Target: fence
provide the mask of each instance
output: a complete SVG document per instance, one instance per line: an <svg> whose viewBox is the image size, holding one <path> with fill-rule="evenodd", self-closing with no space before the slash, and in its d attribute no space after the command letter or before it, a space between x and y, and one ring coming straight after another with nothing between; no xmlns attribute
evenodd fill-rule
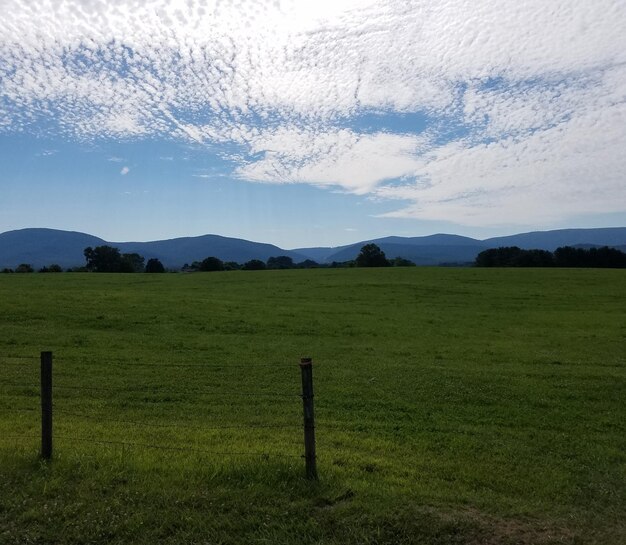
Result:
<svg viewBox="0 0 626 545"><path fill-rule="evenodd" d="M129 426L185 429L189 431L271 429L300 428L303 432L304 454L300 456L292 454L273 452L237 452L225 450L214 450L181 445L169 446L161 444L116 439L57 435L54 431L54 424L66 417L102 421L101 417L83 412L56 407L53 401L57 391L74 391L99 392L109 395L116 393L135 393L145 394L154 393L154 387L124 388L103 385L91 386L67 384L53 385L53 352L46 351L40 353L39 378L39 390L41 423L40 446L40 456L47 461L52 458L56 439L105 445L119 445L126 447L193 452L223 456L247 456L304 458L306 478L317 480L313 377L313 364L310 358L300 359L301 393L263 392L219 389L211 393L231 398L243 398L254 404L260 398L302 398L303 425L267 423L240 425L228 425L194 426L177 423L159 422L148 423L143 420L108 418L107 422ZM15 368L18 372L29 369L28 363L35 364L35 358L18 355L12 355L0 360L0 367ZM136 362L130 365L159 368L205 370L211 367L206 364L144 364ZM24 388L32 395L35 384L23 381L1 380L0 384L16 388ZM203 392L203 390L166 388L167 395L191 395ZM32 407L9 407L9 411L33 413L39 410ZM223 364L214 368L239 368L244 373L251 366ZM12 437L16 439L34 438L26 435L14 436L4 435L8 439Z"/></svg>

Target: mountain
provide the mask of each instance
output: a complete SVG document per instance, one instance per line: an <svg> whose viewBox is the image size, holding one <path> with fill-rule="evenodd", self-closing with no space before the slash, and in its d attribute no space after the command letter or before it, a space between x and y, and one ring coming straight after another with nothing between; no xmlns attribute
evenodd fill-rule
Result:
<svg viewBox="0 0 626 545"><path fill-rule="evenodd" d="M418 237L404 237L390 236L337 247L319 247L285 250L274 245L215 235L208 235L147 242L107 242L100 238L84 233L46 229L23 229L0 234L0 268L9 267L14 268L21 263L28 263L37 268L55 263L65 268L85 264L83 251L87 246L110 245L118 248L124 253L138 253L146 259L157 258L168 268L180 268L183 264L201 260L209 256L214 256L226 261L235 261L241 263L254 259L265 261L272 256L287 255L297 262L309 259L322 263L340 262L355 259L362 246L370 242L378 245L389 258L402 257L421 265L458 264L473 262L477 254L485 249L503 246L518 246L524 249L538 248L552 251L561 246L580 246L587 247L608 245L622 249L626 246L626 227L620 228L572 229L532 232L480 240L456 235L440 234Z"/></svg>
<svg viewBox="0 0 626 545"><path fill-rule="evenodd" d="M123 253L131 253L135 252L145 257L146 261L151 258L157 258L163 263L165 267L178 268L184 264L199 261L209 256L214 256L224 261L233 261L241 263L254 259L266 261L269 257L283 255L290 257L296 262L304 261L306 257L294 251L282 249L274 245L215 235L205 235L196 237L188 237L148 242L130 242L108 243L118 248Z"/></svg>
<svg viewBox="0 0 626 545"><path fill-rule="evenodd" d="M85 259L83 253L85 247L106 244L104 240L94 236L78 232L39 228L30 228L0 233L0 268L8 267L13 268L22 263L27 263L37 268L52 264L57 264L65 268L85 264Z"/></svg>
<svg viewBox="0 0 626 545"><path fill-rule="evenodd" d="M374 241L383 251L389 260L398 257L402 257L410 260L419 265L437 265L443 263L454 263L458 264L472 262L480 251L486 248L478 244L472 246L468 245L437 245L402 243L400 244ZM360 243L341 250L330 255L328 259L329 262L335 261L340 262L350 260L356 258L362 246Z"/></svg>
<svg viewBox="0 0 626 545"><path fill-rule="evenodd" d="M440 234L418 237L401 237L393 236L361 241L354 244L332 248L300 248L295 251L321 262L340 262L355 259L363 245L374 242L383 250L388 258L403 257L419 265L436 265L444 263L457 264L473 262L478 253L486 249L504 246L517 246L524 249L543 249L552 251L561 246L570 246L583 245L620 247L626 244L626 228L572 229L532 232L502 237L496 237L482 240L456 235Z"/></svg>
<svg viewBox="0 0 626 545"><path fill-rule="evenodd" d="M321 263L339 262L354 259L358 254L362 246L369 243L377 244L384 251L388 258L401 257L412 260L417 264L437 264L442 261L472 261L477 253L484 249L481 241L471 238L457 235L441 234L419 237L404 237L392 236L376 239L367 240L344 246L332 247L299 248L295 251Z"/></svg>
<svg viewBox="0 0 626 545"><path fill-rule="evenodd" d="M490 238L484 241L489 247L517 246L523 249L540 249L552 251L561 246L587 245L596 246L617 246L626 244L626 227L616 228L571 229L531 232L501 237Z"/></svg>
<svg viewBox="0 0 626 545"><path fill-rule="evenodd" d="M358 254L363 245L371 242L377 244L385 253L388 258L402 257L410 260L419 265L437 265L441 263L464 263L473 261L478 253L486 248L481 242L472 238L455 235L441 234L419 237L403 237L391 236L355 244L337 249L326 258L328 262L335 261L339 262L354 259Z"/></svg>
<svg viewBox="0 0 626 545"><path fill-rule="evenodd" d="M183 264L201 260L209 256L215 256L225 261L235 261L241 263L254 259L265 261L272 256L287 255L297 262L304 261L306 257L296 252L282 249L274 245L215 235L208 235L149 242L109 242L89 234L48 229L23 229L0 234L0 268L8 267L14 268L21 263L28 263L37 268L56 263L64 268L85 265L83 251L87 246L109 245L119 248L122 253L130 253L137 252L147 260L154 257L159 259L167 268L180 268Z"/></svg>
<svg viewBox="0 0 626 545"><path fill-rule="evenodd" d="M415 246L456 246L456 247L481 245L482 244L479 240L464 236L447 234L435 234L431 235L418 237L404 237L392 236L376 239L380 243L399 244Z"/></svg>
<svg viewBox="0 0 626 545"><path fill-rule="evenodd" d="M344 248L348 246L344 246L340 247L323 247L301 248L297 248L292 250L302 255L306 256L307 259L310 259L319 263L326 263L329 256L337 251L341 248Z"/></svg>

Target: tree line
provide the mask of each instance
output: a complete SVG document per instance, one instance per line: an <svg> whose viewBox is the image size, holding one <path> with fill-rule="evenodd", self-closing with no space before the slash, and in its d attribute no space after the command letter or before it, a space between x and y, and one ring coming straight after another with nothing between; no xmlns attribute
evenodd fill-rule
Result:
<svg viewBox="0 0 626 545"><path fill-rule="evenodd" d="M553 252L537 249L524 250L515 246L490 249L480 252L475 260L474 265L478 267L575 267L598 268L626 268L626 254L618 249L605 246L596 248L560 247ZM181 270L185 272L203 272L241 270L270 270L293 269L370 267L399 267L416 266L413 262L401 257L387 259L384 252L374 243L363 245L356 259L328 264L321 264L309 259L296 263L289 255L273 256L265 261L253 259L243 263L222 260L214 256L210 256L202 260L184 264ZM121 253L118 248L104 245L93 248L88 246L84 251L86 262L85 266L67 269L67 272L160 273L167 271L159 259L151 258L146 261L144 257L136 253ZM29 264L24 263L14 269L4 268L1 273L32 273L35 269ZM40 273L54 273L63 272L62 268L55 263L38 269Z"/></svg>
<svg viewBox="0 0 626 545"><path fill-rule="evenodd" d="M614 248L606 246L602 247L583 248L566 246L557 248L554 252L537 249L524 250L515 246L490 249L480 252L475 260L475 266L480 267L558 267L591 268L626 268L626 253Z"/></svg>
<svg viewBox="0 0 626 545"><path fill-rule="evenodd" d="M326 268L416 266L412 261L399 257L392 260L387 259L383 251L375 244L368 244L363 247L355 260L325 264L321 264L309 259L296 263L291 257L283 255L269 257L266 262L259 259L253 259L243 263L239 263L232 261L224 261L214 256L207 257L201 261L195 261L190 264L185 263L181 270L185 272L204 272L238 270L273 270ZM159 259L151 258L146 262L144 257L136 253L121 253L119 249L108 245L85 248L83 253L86 261L84 266L67 269L67 272L149 273L163 273L167 271ZM30 264L21 264L15 269L5 269L1 272L31 273L35 271ZM64 272L59 265L54 264L38 269L40 273L55 272Z"/></svg>

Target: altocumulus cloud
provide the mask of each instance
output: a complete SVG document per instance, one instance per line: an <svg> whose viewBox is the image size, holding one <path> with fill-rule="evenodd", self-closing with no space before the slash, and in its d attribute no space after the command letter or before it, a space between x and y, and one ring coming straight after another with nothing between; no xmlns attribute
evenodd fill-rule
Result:
<svg viewBox="0 0 626 545"><path fill-rule="evenodd" d="M111 2L106 0L29 3L18 0L0 0L0 132L27 131L46 120L54 120L46 129L78 139L162 137L227 148L234 178L261 183L307 183L399 202L392 216L450 220L471 225L557 221L579 213L623 211L626 201L626 131L626 49L622 32L626 25L626 4L621 0L387 0L334 0L325 2L212 0ZM392 119L414 114L425 122L398 130ZM359 128L364 115L371 121L367 129Z"/></svg>

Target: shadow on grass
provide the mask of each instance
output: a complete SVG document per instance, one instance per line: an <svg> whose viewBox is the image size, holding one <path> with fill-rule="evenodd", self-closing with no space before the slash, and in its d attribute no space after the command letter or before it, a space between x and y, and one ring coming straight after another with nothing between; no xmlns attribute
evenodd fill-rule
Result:
<svg viewBox="0 0 626 545"><path fill-rule="evenodd" d="M30 449L17 452L0 452L0 479L2 489L14 491L12 495L0 494L0 542L46 544L108 543L213 544L266 543L277 544L431 544L544 545L585 543L568 530L536 521L504 520L473 510L455 511L440 507L417 505L414 501L377 488L375 481L366 486L348 480L334 469L322 467L320 482L305 480L303 463L298 460L254 459L209 459L198 456L158 456L154 453L109 449L94 452L79 451L59 456L51 462L42 462Z"/></svg>

